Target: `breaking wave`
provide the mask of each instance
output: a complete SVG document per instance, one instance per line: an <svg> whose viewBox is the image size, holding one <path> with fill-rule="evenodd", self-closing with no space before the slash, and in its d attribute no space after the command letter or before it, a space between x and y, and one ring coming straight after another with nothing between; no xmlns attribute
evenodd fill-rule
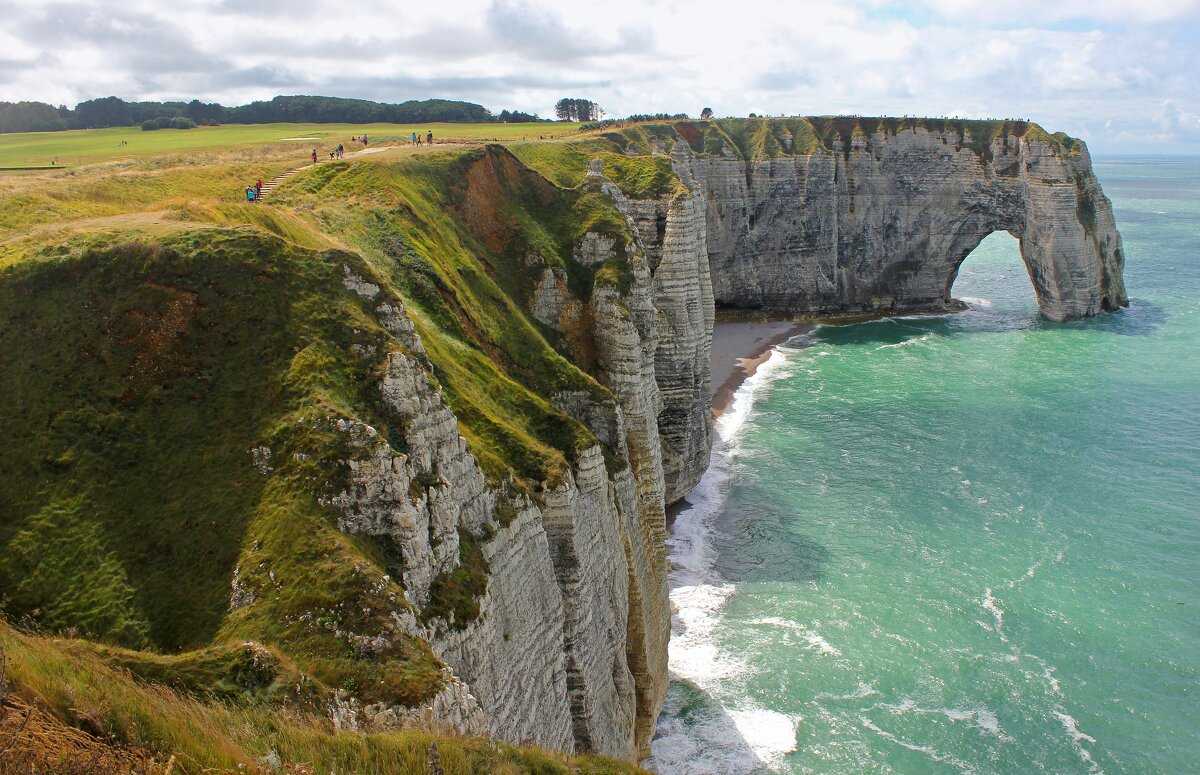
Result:
<svg viewBox="0 0 1200 775"><path fill-rule="evenodd" d="M714 570L715 552L711 541L714 524L726 500L732 465L738 450L738 438L762 389L783 375L788 356L778 349L736 391L730 406L715 422L716 438L707 471L688 498L689 505L676 516L668 543L671 574L672 633L669 649L669 669L675 686L660 719L647 768L664 775L717 775L759 772L776 764L795 749L796 718L742 701L727 706L719 699L721 682L747 673L752 669L737 656L721 651L714 636L722 609L737 590Z"/></svg>

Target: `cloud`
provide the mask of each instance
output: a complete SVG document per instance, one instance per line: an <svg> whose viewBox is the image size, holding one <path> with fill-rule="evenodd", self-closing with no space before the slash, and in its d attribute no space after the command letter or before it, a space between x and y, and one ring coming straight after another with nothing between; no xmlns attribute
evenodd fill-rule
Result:
<svg viewBox="0 0 1200 775"><path fill-rule="evenodd" d="M1007 0L1001 4L994 0L916 0L915 5L949 18L970 19L976 22L1017 24L1026 25L1036 23L1044 24L1069 20L1084 20L1111 23L1158 23L1194 15L1200 8L1199 0L1071 0L1059 0L1049 3L1038 0Z"/></svg>
<svg viewBox="0 0 1200 775"><path fill-rule="evenodd" d="M390 100L438 97L478 101L494 109L515 108L549 114L558 97L575 94L598 100L612 114L665 111L696 113L706 104L725 116L759 112L1032 116L1049 128L1087 137L1092 148L1200 147L1194 123L1200 104L1200 0L1151 0L1137 4L1103 0L1012 0L848 0L842 4L813 0L741 0L735 18L683 0L621 0L569 5L546 0L455 0L453 8L428 2L399 6L385 0L175 0L168 7L159 0L8 0L0 42L0 99L35 99L62 104L114 93L132 99L198 98L235 104L292 92Z"/></svg>
<svg viewBox="0 0 1200 775"><path fill-rule="evenodd" d="M765 91L789 91L801 88L813 86L816 82L815 76L804 68L789 69L773 68L756 76L752 81L754 86Z"/></svg>
<svg viewBox="0 0 1200 775"><path fill-rule="evenodd" d="M625 53L652 54L654 37L649 30L623 26L616 29L610 40L596 30L568 26L558 13L515 0L495 0L488 9L486 15L486 26L496 43L506 49L526 55L532 59L565 62L591 57L608 56Z"/></svg>
<svg viewBox="0 0 1200 775"><path fill-rule="evenodd" d="M40 45L50 50L80 45L102 48L112 57L127 64L133 69L143 71L192 72L213 69L212 56L200 50L183 30L154 16L100 8L81 3L52 3L44 5L41 13L28 17L18 28L27 42Z"/></svg>
<svg viewBox="0 0 1200 775"><path fill-rule="evenodd" d="M1155 120L1164 135L1172 139L1193 142L1200 141L1200 114L1182 109L1172 100L1164 100L1155 116Z"/></svg>

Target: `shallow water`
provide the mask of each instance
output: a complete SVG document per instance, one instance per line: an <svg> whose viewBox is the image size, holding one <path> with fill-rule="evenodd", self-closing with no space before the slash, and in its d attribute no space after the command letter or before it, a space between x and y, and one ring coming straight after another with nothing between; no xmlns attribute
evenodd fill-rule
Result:
<svg viewBox="0 0 1200 775"><path fill-rule="evenodd" d="M656 737L652 764L660 773L1198 772L1200 760L1200 159L1122 158L1095 162L1125 241L1130 310L1088 321L1057 325L1040 319L1013 238L992 235L967 259L953 292L972 306L963 314L818 328L799 346L785 346L742 388L721 422L712 468L675 522L672 540L675 634L671 645L672 691Z"/></svg>

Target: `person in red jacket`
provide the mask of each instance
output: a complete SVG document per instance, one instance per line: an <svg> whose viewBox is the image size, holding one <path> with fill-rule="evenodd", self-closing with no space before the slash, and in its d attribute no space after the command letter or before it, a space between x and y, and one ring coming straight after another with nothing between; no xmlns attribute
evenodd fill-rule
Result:
<svg viewBox="0 0 1200 775"><path fill-rule="evenodd" d="M263 183L261 178L257 180L255 185L256 195L256 199L261 198Z"/></svg>
<svg viewBox="0 0 1200 775"><path fill-rule="evenodd" d="M317 149L314 147L311 153L311 160L314 165L317 163L318 159L317 153Z"/></svg>

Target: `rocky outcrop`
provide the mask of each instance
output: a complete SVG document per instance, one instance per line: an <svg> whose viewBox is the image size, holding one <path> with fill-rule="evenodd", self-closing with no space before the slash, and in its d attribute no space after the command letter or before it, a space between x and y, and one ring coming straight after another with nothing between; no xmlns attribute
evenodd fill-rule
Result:
<svg viewBox="0 0 1200 775"><path fill-rule="evenodd" d="M588 181L606 192L625 216L636 236L637 256L628 258L635 280L628 300L640 313L639 343L655 345L653 362L640 365L645 378L654 380L660 404L657 421L666 504L678 501L697 484L705 469L712 443L710 409L710 355L714 310L713 289L707 258L704 193L686 168L686 164L675 164L684 187L654 200L632 200L601 175L599 165L591 165ZM609 336L609 327L598 321L596 328L598 337ZM685 159L685 144L677 144L676 159Z"/></svg>
<svg viewBox="0 0 1200 775"><path fill-rule="evenodd" d="M984 145L952 128L914 125L893 132L881 127L868 134L860 129L833 139L830 147L753 161L721 155L695 156L685 142L675 144L684 159L678 166L697 179L707 198L707 245L716 301L723 305L814 313L843 312L888 312L949 306L951 287L964 258L993 231L1010 231L1017 239L1043 314L1054 321L1085 317L1127 305L1122 276L1124 257L1110 206L1093 173L1087 148L1078 140L1068 144L1039 132L999 134Z"/></svg>

